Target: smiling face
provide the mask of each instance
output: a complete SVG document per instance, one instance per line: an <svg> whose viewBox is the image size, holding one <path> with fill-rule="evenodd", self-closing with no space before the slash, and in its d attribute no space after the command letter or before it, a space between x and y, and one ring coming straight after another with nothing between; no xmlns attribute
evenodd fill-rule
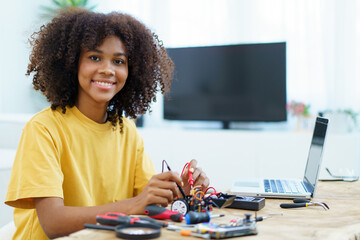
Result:
<svg viewBox="0 0 360 240"><path fill-rule="evenodd" d="M108 106L109 102L124 86L128 75L128 63L125 46L119 38L115 36L106 37L102 44L94 49L83 49L79 57L78 78L79 84L77 102L76 100L76 105L79 109L88 108L106 108Z"/></svg>

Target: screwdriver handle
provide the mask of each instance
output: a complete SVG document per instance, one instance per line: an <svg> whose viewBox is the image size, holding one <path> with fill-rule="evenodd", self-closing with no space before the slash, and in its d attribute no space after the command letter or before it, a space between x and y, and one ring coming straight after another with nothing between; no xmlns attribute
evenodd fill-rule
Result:
<svg viewBox="0 0 360 240"><path fill-rule="evenodd" d="M284 203L280 204L280 207L283 208L292 208L307 207L308 205L308 203Z"/></svg>
<svg viewBox="0 0 360 240"><path fill-rule="evenodd" d="M176 222L180 222L184 219L184 215L176 211L171 211L163 207L155 205L148 205L145 209L145 214L152 218L165 220L163 219L169 219Z"/></svg>
<svg viewBox="0 0 360 240"><path fill-rule="evenodd" d="M208 212L201 212L189 211L185 216L185 220L187 224L193 224L209 222L211 218L210 213Z"/></svg>

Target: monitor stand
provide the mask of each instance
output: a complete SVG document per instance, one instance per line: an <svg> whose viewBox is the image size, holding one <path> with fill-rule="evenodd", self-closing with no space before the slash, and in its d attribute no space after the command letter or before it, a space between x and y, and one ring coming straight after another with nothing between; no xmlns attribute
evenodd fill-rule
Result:
<svg viewBox="0 0 360 240"><path fill-rule="evenodd" d="M223 124L222 129L230 129L230 121L222 121L222 126Z"/></svg>

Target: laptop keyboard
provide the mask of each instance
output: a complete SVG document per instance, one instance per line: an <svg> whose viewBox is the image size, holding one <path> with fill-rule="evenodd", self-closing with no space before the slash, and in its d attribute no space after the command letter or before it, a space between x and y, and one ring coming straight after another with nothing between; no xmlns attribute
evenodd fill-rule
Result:
<svg viewBox="0 0 360 240"><path fill-rule="evenodd" d="M290 180L269 179L264 179L264 182L265 192L280 193L305 193L303 183L300 184L299 182Z"/></svg>

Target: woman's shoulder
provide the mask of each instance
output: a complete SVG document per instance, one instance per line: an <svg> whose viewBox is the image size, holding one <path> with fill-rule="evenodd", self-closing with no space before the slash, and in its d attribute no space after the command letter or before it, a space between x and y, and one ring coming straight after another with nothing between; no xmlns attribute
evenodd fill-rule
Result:
<svg viewBox="0 0 360 240"><path fill-rule="evenodd" d="M127 129L131 131L136 131L136 125L134 121L134 120L131 119L127 117L124 117L122 118L123 122L123 126L124 130Z"/></svg>
<svg viewBox="0 0 360 240"><path fill-rule="evenodd" d="M57 109L54 110L50 108L52 107L48 107L35 114L27 123L27 125L31 125L32 126L37 125L50 126L57 122L58 122L59 117L61 117L61 112L57 111L59 110Z"/></svg>

